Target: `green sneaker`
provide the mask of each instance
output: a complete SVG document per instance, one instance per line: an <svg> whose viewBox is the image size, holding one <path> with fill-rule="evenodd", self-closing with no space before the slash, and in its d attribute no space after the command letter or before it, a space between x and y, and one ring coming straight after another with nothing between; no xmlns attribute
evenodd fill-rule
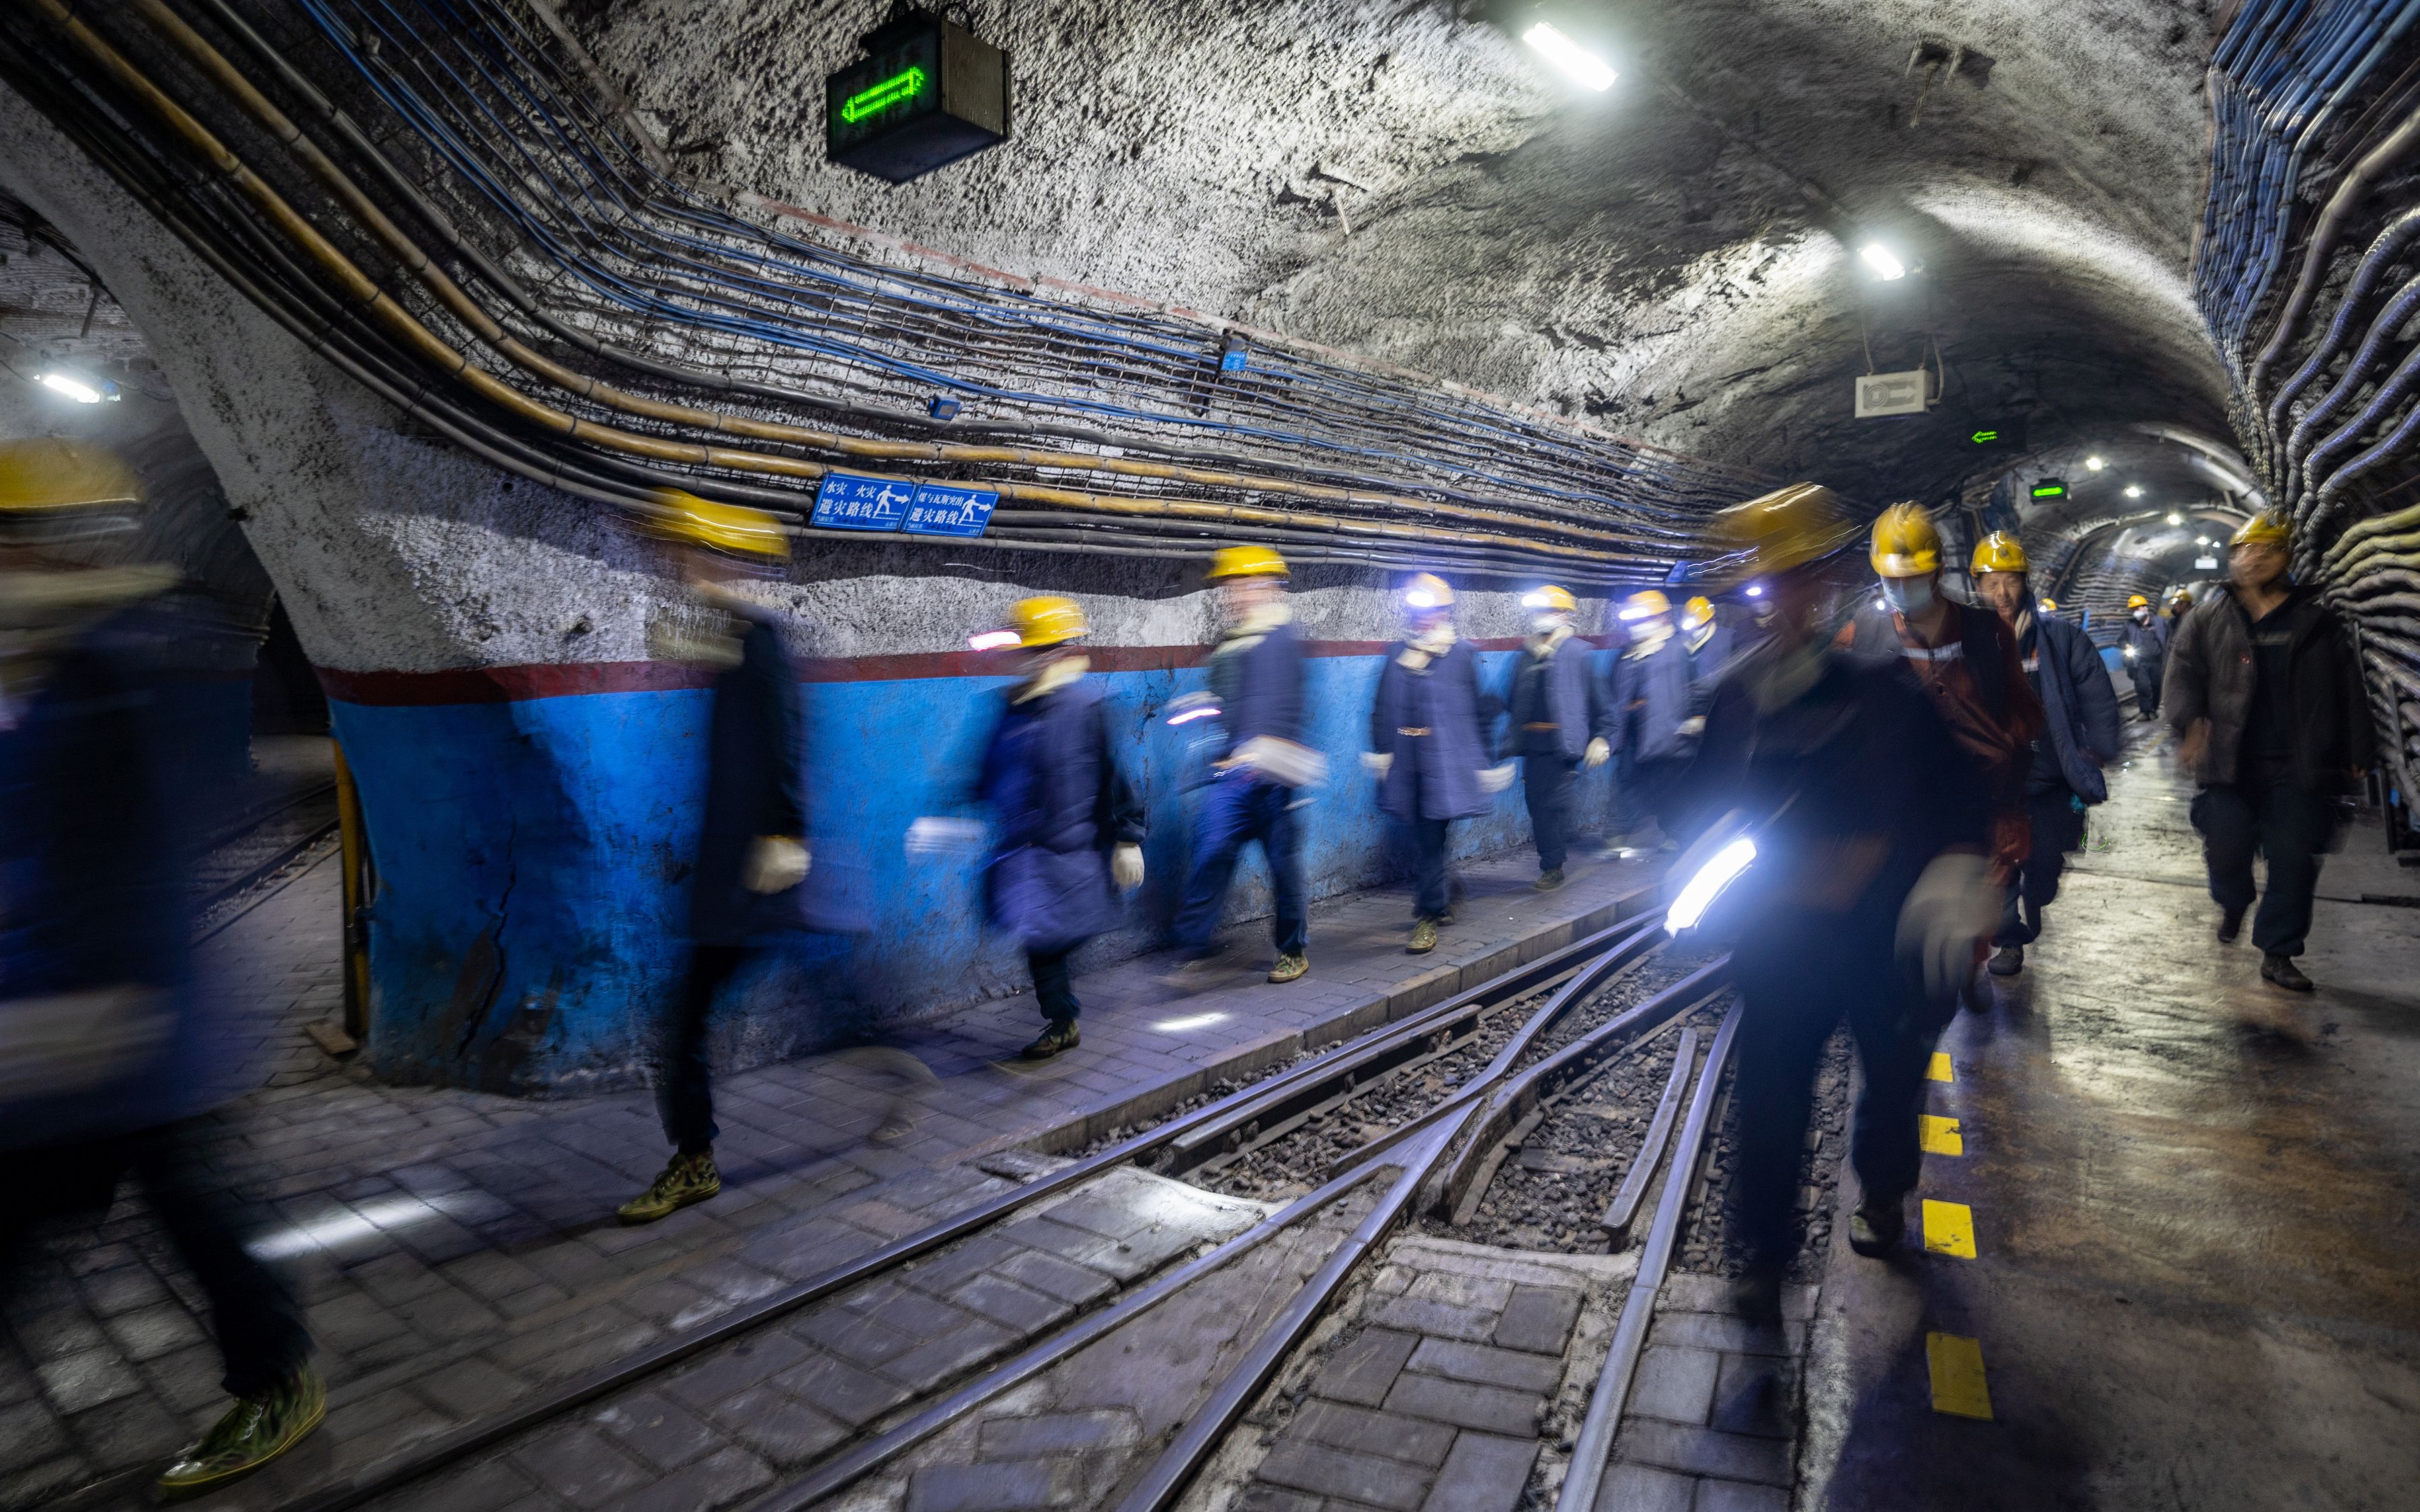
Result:
<svg viewBox="0 0 2420 1512"><path fill-rule="evenodd" d="M1043 1033L1022 1050L1022 1057L1029 1060L1041 1060L1049 1058L1063 1051L1075 1048L1080 1043L1080 1033L1076 1019L1052 1022Z"/></svg>
<svg viewBox="0 0 2420 1512"><path fill-rule="evenodd" d="M1272 983L1291 982L1304 976L1308 970L1307 953L1296 952L1280 955L1265 979Z"/></svg>
<svg viewBox="0 0 2420 1512"><path fill-rule="evenodd" d="M1407 954L1423 954L1432 951L1438 942L1438 920L1424 918L1415 922L1407 946Z"/></svg>
<svg viewBox="0 0 2420 1512"><path fill-rule="evenodd" d="M258 1396L239 1398L198 1442L181 1453L157 1481L163 1497L176 1499L200 1494L262 1467L286 1452L321 1424L326 1412L325 1382L306 1365Z"/></svg>
<svg viewBox="0 0 2420 1512"><path fill-rule="evenodd" d="M679 1209L715 1196L721 1190L719 1171L710 1151L675 1155L646 1192L621 1206L617 1214L624 1224L648 1223L664 1218Z"/></svg>

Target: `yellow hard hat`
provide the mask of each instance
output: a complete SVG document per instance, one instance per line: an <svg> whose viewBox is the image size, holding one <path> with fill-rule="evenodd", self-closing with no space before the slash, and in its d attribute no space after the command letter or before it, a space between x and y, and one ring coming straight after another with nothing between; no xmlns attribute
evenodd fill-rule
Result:
<svg viewBox="0 0 2420 1512"><path fill-rule="evenodd" d="M1898 579L1919 577L1938 571L1942 540L1927 510L1913 501L1894 504L1878 516L1872 528L1869 559L1874 571L1881 577Z"/></svg>
<svg viewBox="0 0 2420 1512"><path fill-rule="evenodd" d="M1743 557L1743 574L1752 576L1784 572L1820 559L1843 546L1855 531L1837 495L1823 486L1802 482L1717 512L1710 521L1709 536L1729 555Z"/></svg>
<svg viewBox="0 0 2420 1512"><path fill-rule="evenodd" d="M2126 607L2130 611L2135 609L2146 609L2150 607L2150 600L2145 595L2138 593L2129 596L2126 602Z"/></svg>
<svg viewBox="0 0 2420 1512"><path fill-rule="evenodd" d="M1073 599L1051 595L1040 595L1018 600L1010 609L1009 627L1016 634L1018 645L1027 650L1058 645L1089 635L1089 626L1081 608Z"/></svg>
<svg viewBox="0 0 2420 1512"><path fill-rule="evenodd" d="M2190 608L2195 602L2190 593L2186 589L2179 588L2170 595L2170 605L2180 607Z"/></svg>
<svg viewBox="0 0 2420 1512"><path fill-rule="evenodd" d="M2055 612L2057 609L2056 600L2045 596L2038 599L2037 604L2040 610Z"/></svg>
<svg viewBox="0 0 2420 1512"><path fill-rule="evenodd" d="M1993 531L1978 543L1971 558L1969 571L1975 575L1989 573L2025 573L2028 568L2028 561L2022 544L2014 535L2003 531Z"/></svg>
<svg viewBox="0 0 2420 1512"><path fill-rule="evenodd" d="M1683 606L1682 623L1684 628L1695 629L1711 623L1714 617L1713 604L1705 596L1693 596Z"/></svg>
<svg viewBox="0 0 2420 1512"><path fill-rule="evenodd" d="M1207 579L1212 581L1241 578L1265 577L1285 578L1289 576L1288 567L1278 552L1264 546L1244 545L1221 548L1215 555Z"/></svg>
<svg viewBox="0 0 2420 1512"><path fill-rule="evenodd" d="M1415 609L1429 609L1451 607L1455 601L1451 587L1441 578L1426 572L1414 576L1405 586L1404 595L1406 606Z"/></svg>
<svg viewBox="0 0 2420 1512"><path fill-rule="evenodd" d="M1631 594L1619 617L1625 622L1669 616L1671 609L1669 598L1660 591L1650 589L1637 592Z"/></svg>
<svg viewBox="0 0 2420 1512"><path fill-rule="evenodd" d="M2274 511L2268 511L2256 516L2237 531L2229 540L2230 548L2255 544L2286 544L2290 538L2290 530L2285 517Z"/></svg>
<svg viewBox="0 0 2420 1512"><path fill-rule="evenodd" d="M776 516L758 509L704 500L681 489L660 489L653 500L662 512L650 518L646 528L659 538L736 557L763 560L785 560L790 554L788 537Z"/></svg>
<svg viewBox="0 0 2420 1512"><path fill-rule="evenodd" d="M1571 613L1577 610L1577 601L1570 592L1560 586L1548 584L1542 586L1525 595L1522 601L1524 606L1532 609L1544 609Z"/></svg>
<svg viewBox="0 0 2420 1512"><path fill-rule="evenodd" d="M0 511L21 516L99 506L133 504L142 501L141 485L133 471L107 448L61 438L41 437L0 442Z"/></svg>

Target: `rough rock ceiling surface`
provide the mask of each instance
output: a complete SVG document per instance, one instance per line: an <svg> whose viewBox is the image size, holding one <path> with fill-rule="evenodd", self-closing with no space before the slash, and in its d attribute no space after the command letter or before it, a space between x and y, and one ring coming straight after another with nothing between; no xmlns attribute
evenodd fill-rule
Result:
<svg viewBox="0 0 2420 1512"><path fill-rule="evenodd" d="M879 0L594 0L564 9L685 165L717 181L1013 268L1128 289L1438 372L1684 450L1831 482L1867 497L1943 497L2005 465L1958 445L1972 421L2024 413L2046 452L2109 444L2138 421L2224 437L2224 378L2184 294L2183 271L2200 204L2211 0L2059 0L2024 7L1792 0L1555 5L1541 11L1597 45L1623 75L1603 97L1565 85L1516 39L1532 7L1333 0L1177 5L981 2L965 8L1015 58L1016 134L1008 145L896 190L823 162L821 83L885 8ZM1946 402L1931 416L1856 422L1848 396L1869 347L1877 368L1908 368L1937 349ZM1923 270L1898 284L1872 280L1853 254L1871 235Z"/></svg>

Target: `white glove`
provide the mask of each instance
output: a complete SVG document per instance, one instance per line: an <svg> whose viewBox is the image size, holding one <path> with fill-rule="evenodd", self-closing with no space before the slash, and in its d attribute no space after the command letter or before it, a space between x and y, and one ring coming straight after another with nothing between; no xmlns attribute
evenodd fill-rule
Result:
<svg viewBox="0 0 2420 1512"><path fill-rule="evenodd" d="M1901 908L1897 924L1896 948L1900 960L1918 971L1929 997L1935 1002L1946 1001L1967 984L1974 968L1976 944L1995 931L2003 909L2004 888L1992 881L1992 864L1986 856L1953 853L1937 856L1922 872Z"/></svg>
<svg viewBox="0 0 2420 1512"><path fill-rule="evenodd" d="M1697 736L1702 734L1706 722L1705 717L1701 716L1687 717L1677 726L1679 734L1688 736Z"/></svg>
<svg viewBox="0 0 2420 1512"><path fill-rule="evenodd" d="M1480 769L1477 773L1478 784L1482 792L1490 794L1499 794L1509 789L1513 782L1517 770L1516 763L1506 763L1496 767Z"/></svg>
<svg viewBox="0 0 2420 1512"><path fill-rule="evenodd" d="M943 817L927 816L915 819L908 828L905 844L907 852L911 856L979 853L983 849L986 827L981 821Z"/></svg>
<svg viewBox="0 0 2420 1512"><path fill-rule="evenodd" d="M762 894L780 893L801 883L809 873L812 856L804 841L788 837L761 835L754 840L743 864L742 880L748 891Z"/></svg>
<svg viewBox="0 0 2420 1512"><path fill-rule="evenodd" d="M1132 891L1143 883L1145 872L1144 858L1140 845L1129 842L1121 842L1114 846L1111 857L1112 879L1121 891Z"/></svg>
<svg viewBox="0 0 2420 1512"><path fill-rule="evenodd" d="M1388 774L1393 759L1392 753L1365 752L1360 755L1363 765L1374 777L1383 781Z"/></svg>
<svg viewBox="0 0 2420 1512"><path fill-rule="evenodd" d="M1588 744L1584 756L1584 765L1591 769L1605 764L1610 758L1611 752L1608 741L1603 737L1593 737Z"/></svg>

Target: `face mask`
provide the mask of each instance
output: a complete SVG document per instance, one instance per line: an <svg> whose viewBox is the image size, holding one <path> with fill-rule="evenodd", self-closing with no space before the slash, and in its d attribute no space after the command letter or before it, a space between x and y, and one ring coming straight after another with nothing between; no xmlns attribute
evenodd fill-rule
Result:
<svg viewBox="0 0 2420 1512"><path fill-rule="evenodd" d="M2151 616L2149 610L2138 609L2133 612L2133 616L2137 624L2148 624Z"/></svg>
<svg viewBox="0 0 2420 1512"><path fill-rule="evenodd" d="M1921 615L1931 608L1935 600L1931 580L1927 577L1899 579L1884 579L1881 585L1884 596L1893 609L1903 615Z"/></svg>

